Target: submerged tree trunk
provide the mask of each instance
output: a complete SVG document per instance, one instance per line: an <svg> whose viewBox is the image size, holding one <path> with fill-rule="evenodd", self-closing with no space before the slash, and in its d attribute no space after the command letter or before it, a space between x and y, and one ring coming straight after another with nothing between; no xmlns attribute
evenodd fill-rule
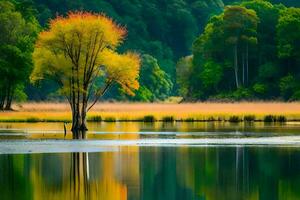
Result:
<svg viewBox="0 0 300 200"><path fill-rule="evenodd" d="M83 105L81 110L80 107L80 103L77 104L73 107L75 107L72 111L72 130L71 128L73 135L73 139L85 139L86 137L86 132L88 129L87 130L86 119L86 114L87 112L86 107L85 109Z"/></svg>
<svg viewBox="0 0 300 200"><path fill-rule="evenodd" d="M234 47L234 67L235 77L236 87L239 88L239 84L238 73L238 58L237 47L237 43Z"/></svg>
<svg viewBox="0 0 300 200"><path fill-rule="evenodd" d="M86 122L82 120L81 116L79 115L81 114L77 115L75 119L73 117L72 125L73 139L86 139L86 133L87 129Z"/></svg>

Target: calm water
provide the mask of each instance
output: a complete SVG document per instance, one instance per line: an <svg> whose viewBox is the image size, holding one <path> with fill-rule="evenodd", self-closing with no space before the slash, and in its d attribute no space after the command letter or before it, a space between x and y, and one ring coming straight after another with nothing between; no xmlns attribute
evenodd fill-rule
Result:
<svg viewBox="0 0 300 200"><path fill-rule="evenodd" d="M265 123L234 123L214 122L204 123L198 122L184 123L180 122L172 123L148 123L126 122L122 122L118 123L88 123L89 131L87 137L88 139L107 140L133 140L145 138L215 138L225 138L263 137L300 135L300 123L296 122L283 124ZM38 139L64 139L63 123L0 123L0 139L27 139L31 140ZM71 139L72 137L70 132L68 132L65 139ZM69 131L70 127L70 123L67 128Z"/></svg>
<svg viewBox="0 0 300 200"><path fill-rule="evenodd" d="M286 200L300 199L300 146L278 146L274 145L252 146L239 145L227 146L201 146L189 145L168 147L164 146L144 146L130 145L128 146L116 146L112 148L104 148L101 152L39 153L12 154L8 152L0 155L0 199L95 199L113 200L124 199L134 200L138 199L171 200L176 199L207 200L211 199L215 200L275 200L279 199ZM157 138L220 138L225 133L226 138L237 137L252 137L291 136L300 135L300 129L299 124L272 125L258 124L254 125L234 124L217 124L211 125L195 124L149 125L137 124L104 124L100 126L94 124L89 136L90 139L112 140L133 140ZM61 138L60 124L1 124L2 128L0 143L8 140L13 143L15 139L35 141L41 135L47 138Z"/></svg>

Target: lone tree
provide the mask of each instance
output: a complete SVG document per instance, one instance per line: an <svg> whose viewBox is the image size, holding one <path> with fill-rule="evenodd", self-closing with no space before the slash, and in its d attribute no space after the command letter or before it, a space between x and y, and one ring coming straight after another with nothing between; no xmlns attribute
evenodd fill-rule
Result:
<svg viewBox="0 0 300 200"><path fill-rule="evenodd" d="M118 54L115 49L121 44L126 34L126 29L118 25L111 19L102 14L93 14L85 12L76 12L74 13L69 13L67 17L58 17L50 22L49 30L42 32L38 38L33 56L34 64L34 69L31 78L33 83L46 77L52 78L59 84L60 88L59 92L66 97L70 105L72 113L72 129L74 139L84 138L87 129L86 122L87 113L113 84L117 83L121 86L123 90L132 95L134 91L139 88L138 78L140 65L140 59L137 54L130 52Z"/></svg>

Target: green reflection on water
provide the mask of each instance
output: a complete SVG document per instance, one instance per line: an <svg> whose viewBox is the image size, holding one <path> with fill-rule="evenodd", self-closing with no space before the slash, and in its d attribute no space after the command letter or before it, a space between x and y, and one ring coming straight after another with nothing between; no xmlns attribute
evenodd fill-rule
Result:
<svg viewBox="0 0 300 200"><path fill-rule="evenodd" d="M274 200L279 199L300 199L300 148L233 147L139 147L120 147L118 152L82 153L45 154L11 155L0 155L0 191L1 199L104 199L108 200L129 199L145 199L168 200L197 199L202 200L214 199L218 200L227 199L233 200L246 199Z"/></svg>

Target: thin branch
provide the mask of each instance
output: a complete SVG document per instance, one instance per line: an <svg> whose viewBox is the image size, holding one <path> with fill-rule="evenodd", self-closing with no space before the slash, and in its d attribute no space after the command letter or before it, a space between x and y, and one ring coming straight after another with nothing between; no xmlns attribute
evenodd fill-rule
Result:
<svg viewBox="0 0 300 200"><path fill-rule="evenodd" d="M87 110L88 111L95 105L100 98L101 97L104 95L111 85L112 85L113 81L109 80L111 81L108 81L105 87L103 88L101 92L96 92L96 97L94 101L89 107Z"/></svg>

